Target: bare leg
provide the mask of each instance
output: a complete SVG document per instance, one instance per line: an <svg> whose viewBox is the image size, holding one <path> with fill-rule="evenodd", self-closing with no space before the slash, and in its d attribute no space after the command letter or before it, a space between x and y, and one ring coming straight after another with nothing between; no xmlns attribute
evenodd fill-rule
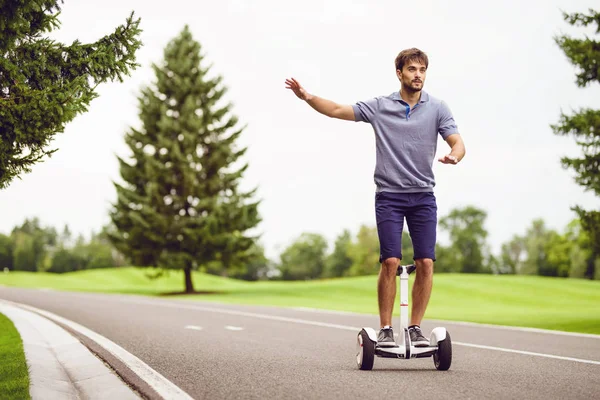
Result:
<svg viewBox="0 0 600 400"><path fill-rule="evenodd" d="M387 258L381 265L378 280L378 299L380 318L380 327L391 326L393 309L396 293L396 277L397 269L401 260L397 258Z"/></svg>
<svg viewBox="0 0 600 400"><path fill-rule="evenodd" d="M412 290L412 308L410 321L410 325L420 325L421 322L426 310L431 294L433 279L433 260L427 258L425 259L419 259L415 260L416 267L416 275Z"/></svg>

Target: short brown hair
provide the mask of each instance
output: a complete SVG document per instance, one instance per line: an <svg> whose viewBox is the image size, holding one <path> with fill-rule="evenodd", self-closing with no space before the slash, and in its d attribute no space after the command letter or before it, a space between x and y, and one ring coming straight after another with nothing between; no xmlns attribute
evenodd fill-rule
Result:
<svg viewBox="0 0 600 400"><path fill-rule="evenodd" d="M417 61L425 65L426 69L428 66L428 58L426 54L422 51L416 48L409 48L411 49L406 49L400 52L397 56L395 60L395 65L397 70L402 70L403 66L407 63L411 61Z"/></svg>

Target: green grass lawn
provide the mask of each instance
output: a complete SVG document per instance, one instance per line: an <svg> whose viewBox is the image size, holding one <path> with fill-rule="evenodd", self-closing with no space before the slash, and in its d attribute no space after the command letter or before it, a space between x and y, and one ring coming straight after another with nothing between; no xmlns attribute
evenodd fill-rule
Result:
<svg viewBox="0 0 600 400"><path fill-rule="evenodd" d="M5 315L0 314L0 398L5 399L30 399L29 390L29 376L22 343L20 336L13 324Z"/></svg>
<svg viewBox="0 0 600 400"><path fill-rule="evenodd" d="M600 281L523 276L462 274L440 274L434 275L434 288L425 318L529 327L600 334ZM193 277L196 290L211 293L169 297L190 300L198 300L241 304L272 305L290 307L306 307L377 314L376 275L371 276L310 281L282 282L244 282L195 272ZM75 291L89 291L164 296L172 292L181 292L184 286L183 271L171 271L167 276L153 280L147 278L143 269L131 268L91 270L59 275L43 273L12 272L0 275L0 285Z"/></svg>

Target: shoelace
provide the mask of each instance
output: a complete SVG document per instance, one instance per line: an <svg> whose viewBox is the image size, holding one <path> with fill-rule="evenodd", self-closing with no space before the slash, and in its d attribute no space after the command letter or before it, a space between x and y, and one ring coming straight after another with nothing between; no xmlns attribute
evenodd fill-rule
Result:
<svg viewBox="0 0 600 400"><path fill-rule="evenodd" d="M419 337L424 337L420 328L418 327L414 327L412 328L415 333L418 337L421 336Z"/></svg>

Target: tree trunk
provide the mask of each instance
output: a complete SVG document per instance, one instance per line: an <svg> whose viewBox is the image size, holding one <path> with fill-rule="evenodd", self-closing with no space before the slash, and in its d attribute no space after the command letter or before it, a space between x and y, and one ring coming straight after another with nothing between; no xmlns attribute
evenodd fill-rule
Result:
<svg viewBox="0 0 600 400"><path fill-rule="evenodd" d="M184 269L185 283L185 293L193 293L194 291L191 272L192 272L192 268L191 265L187 265Z"/></svg>

